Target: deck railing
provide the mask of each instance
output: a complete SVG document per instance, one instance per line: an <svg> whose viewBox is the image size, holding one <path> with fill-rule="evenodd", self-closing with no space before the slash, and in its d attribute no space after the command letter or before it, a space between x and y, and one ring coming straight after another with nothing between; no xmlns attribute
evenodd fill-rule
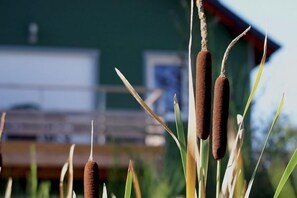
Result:
<svg viewBox="0 0 297 198"><path fill-rule="evenodd" d="M38 175L42 178L58 178L61 167L68 157L69 150L71 143L76 145L74 156L74 166L77 177L81 179L84 165L88 158L89 154L90 133L91 127L91 120L94 120L94 158L98 163L102 171L107 170L115 166L126 169L130 159L138 159L147 161L156 164L162 164L164 153L164 143L165 141L163 128L144 112L140 107L137 109L113 109L101 108L90 111L49 110L41 108L33 108L24 106L24 108L1 108L0 112L6 112L6 122L2 145L3 163L3 175L6 177L10 176L17 177L25 177L28 172L31 162L31 145L36 145L36 161L38 168ZM42 92L51 90L56 91L86 91L103 94L114 93L128 93L125 87L112 86L89 87L30 85L0 84L0 90L28 91L36 90ZM147 103L151 105L160 98L162 92L159 90L149 90L143 87L135 87L144 96L148 96ZM104 175L102 179L106 179Z"/></svg>

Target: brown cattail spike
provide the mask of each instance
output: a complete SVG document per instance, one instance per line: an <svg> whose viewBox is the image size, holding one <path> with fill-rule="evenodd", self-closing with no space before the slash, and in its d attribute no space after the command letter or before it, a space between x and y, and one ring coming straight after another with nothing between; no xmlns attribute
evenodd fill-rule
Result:
<svg viewBox="0 0 297 198"><path fill-rule="evenodd" d="M214 159L218 160L224 157L226 151L227 139L227 124L228 120L229 104L230 91L229 82L228 78L222 75L220 75L217 79L215 83L214 94L213 118L213 126L212 147L212 152Z"/></svg>
<svg viewBox="0 0 297 198"><path fill-rule="evenodd" d="M207 139L209 135L210 131L211 101L211 69L211 56L210 52L206 51L200 51L197 56L196 63L196 126L197 136L201 139Z"/></svg>
<svg viewBox="0 0 297 198"><path fill-rule="evenodd" d="M91 160L87 160L89 161L85 164L84 171L84 197L87 198L98 198L99 196L99 170L98 165L95 161Z"/></svg>

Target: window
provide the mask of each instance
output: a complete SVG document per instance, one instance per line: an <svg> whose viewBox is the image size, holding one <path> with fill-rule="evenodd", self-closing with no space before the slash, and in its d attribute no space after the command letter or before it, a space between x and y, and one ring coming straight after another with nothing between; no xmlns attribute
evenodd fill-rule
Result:
<svg viewBox="0 0 297 198"><path fill-rule="evenodd" d="M145 72L146 80L146 86L151 89L162 89L163 93L160 99L155 102L152 106L155 112L165 117L166 121L174 121L174 109L173 102L175 93L176 94L182 113L183 120L187 115L188 102L187 83L187 59L185 53L171 52L154 52L150 51L145 53L144 57L145 61L146 73Z"/></svg>
<svg viewBox="0 0 297 198"><path fill-rule="evenodd" d="M1 74L0 85L2 85L0 94L1 100L0 109L9 109L30 106L40 109L47 110L87 111L94 110L96 103L95 99L95 94L90 91L81 91L77 88L94 86L98 80L97 68L99 57L99 51L92 49L55 48L39 47L8 47L2 46L0 49L0 72ZM15 85L23 89L16 89L11 85ZM43 89L36 86L43 86Z"/></svg>

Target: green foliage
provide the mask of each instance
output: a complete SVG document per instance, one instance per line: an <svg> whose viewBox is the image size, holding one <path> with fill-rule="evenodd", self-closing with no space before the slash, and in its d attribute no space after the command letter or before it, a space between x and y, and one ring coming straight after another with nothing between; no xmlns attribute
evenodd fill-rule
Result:
<svg viewBox="0 0 297 198"><path fill-rule="evenodd" d="M259 173L257 176L254 187L254 192L252 193L252 197L257 197L264 193L268 197L272 197L280 181L281 177L284 172L286 166L290 159L291 155L296 148L297 138L297 130L291 127L286 124L287 120L283 117L274 128L265 150L264 159L262 164L259 168ZM292 173L283 187L279 197L297 197L297 172L295 169ZM255 136L255 145L259 144L261 140L259 136L256 140ZM254 155L258 152L256 147L254 150ZM259 133L263 133L260 130ZM291 194L293 196L287 196Z"/></svg>
<svg viewBox="0 0 297 198"><path fill-rule="evenodd" d="M38 187L37 197L47 198L51 197L50 196L51 182L49 181L43 181L39 183L39 189Z"/></svg>
<svg viewBox="0 0 297 198"><path fill-rule="evenodd" d="M297 149L296 149L293 154L282 176L276 189L274 197L278 197L284 186L289 177L295 168L297 164ZM293 190L292 196L296 196L297 195ZM286 193L286 197L288 194L289 193Z"/></svg>
<svg viewBox="0 0 297 198"><path fill-rule="evenodd" d="M28 175L27 180L27 195L32 198L36 198L37 192L38 180L37 171L36 154L36 147L35 145L31 145L30 150L31 161L29 177Z"/></svg>
<svg viewBox="0 0 297 198"><path fill-rule="evenodd" d="M132 183L133 175L131 174L133 174L131 169L131 165L129 164L128 172L127 175L125 189L124 198L129 198L131 197Z"/></svg>
<svg viewBox="0 0 297 198"><path fill-rule="evenodd" d="M181 116L179 105L176 97L174 97L174 107L175 115L176 127L178 140L182 143L180 144L186 145L185 134L184 136L185 132L183 126L183 122ZM186 178L186 151L182 149L179 149L183 168L184 175Z"/></svg>
<svg viewBox="0 0 297 198"><path fill-rule="evenodd" d="M256 174L256 172L261 161L264 151L266 147L266 145L274 127L280 115L283 105L284 101L284 97L282 97L282 98L276 113L266 138L262 149L259 157L255 168L253 172L252 176L248 185L247 190L245 194L245 198L248 198L254 181Z"/></svg>

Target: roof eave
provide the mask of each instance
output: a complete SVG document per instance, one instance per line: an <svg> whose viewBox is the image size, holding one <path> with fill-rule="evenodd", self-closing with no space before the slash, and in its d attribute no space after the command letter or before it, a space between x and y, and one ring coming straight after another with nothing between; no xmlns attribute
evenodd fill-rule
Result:
<svg viewBox="0 0 297 198"><path fill-rule="evenodd" d="M210 13L217 17L227 28L231 30L231 32L237 35L244 31L251 24L249 24L245 21L236 15L231 11L221 4L219 1L215 0L206 0L204 4L206 10ZM251 29L244 38L250 43L251 43L252 47L254 48L255 66L259 64L261 60L263 51L263 47L265 36L264 34L263 34L255 28L251 28ZM268 61L272 54L282 47L270 38L268 36L267 41L267 55L266 60Z"/></svg>

